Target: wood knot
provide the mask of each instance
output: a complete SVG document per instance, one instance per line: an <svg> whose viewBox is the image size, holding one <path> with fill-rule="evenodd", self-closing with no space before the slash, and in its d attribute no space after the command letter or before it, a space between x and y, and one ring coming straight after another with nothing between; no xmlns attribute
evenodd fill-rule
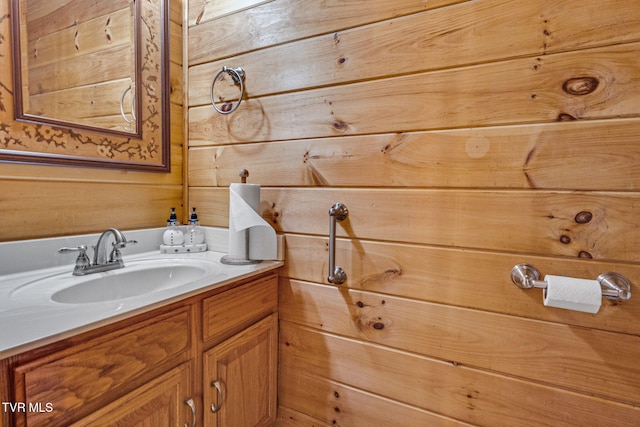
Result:
<svg viewBox="0 0 640 427"><path fill-rule="evenodd" d="M562 113L558 115L557 121L561 122L568 121L573 121L577 120L576 117L566 113Z"/></svg>
<svg viewBox="0 0 640 427"><path fill-rule="evenodd" d="M372 324L373 328L377 330L381 330L384 329L385 325L383 323L379 322L376 322Z"/></svg>
<svg viewBox="0 0 640 427"><path fill-rule="evenodd" d="M579 258L592 259L593 259L593 257L589 252L585 251L580 251L578 255Z"/></svg>
<svg viewBox="0 0 640 427"><path fill-rule="evenodd" d="M577 214L576 215L574 219L576 223L580 224L584 224L588 223L592 220L593 216L592 212L586 211L582 211Z"/></svg>
<svg viewBox="0 0 640 427"><path fill-rule="evenodd" d="M569 236L563 235L560 238L560 242L564 244L569 244L571 242L571 238Z"/></svg>
<svg viewBox="0 0 640 427"><path fill-rule="evenodd" d="M385 271L385 275L390 276L399 276L402 274L402 270L401 270L397 268L390 268Z"/></svg>
<svg viewBox="0 0 640 427"><path fill-rule="evenodd" d="M573 78L566 81L563 85L563 90L567 93L571 95L581 96L589 94L596 90L599 85L599 79L592 77L581 77L579 78Z"/></svg>
<svg viewBox="0 0 640 427"><path fill-rule="evenodd" d="M338 120L333 123L334 130L335 129L339 131L345 131L348 129L348 125L346 122L339 120Z"/></svg>
<svg viewBox="0 0 640 427"><path fill-rule="evenodd" d="M385 270L383 274L380 276L386 280L394 280L400 277L403 273L401 269L399 268L390 268L386 270Z"/></svg>

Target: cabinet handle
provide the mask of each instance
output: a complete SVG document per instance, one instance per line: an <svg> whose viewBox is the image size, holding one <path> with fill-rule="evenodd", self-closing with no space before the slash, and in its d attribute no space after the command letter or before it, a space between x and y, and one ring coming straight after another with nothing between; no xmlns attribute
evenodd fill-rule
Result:
<svg viewBox="0 0 640 427"><path fill-rule="evenodd" d="M189 406L192 412L192 422L191 427L196 427L196 409L195 404L192 398L188 398L184 403ZM189 427L189 423L185 423L183 427Z"/></svg>
<svg viewBox="0 0 640 427"><path fill-rule="evenodd" d="M218 395L218 400L219 404L217 407L213 402L211 405L211 412L213 413L217 413L220 409L222 405L222 401L223 399L221 386L219 381L216 380L211 383L212 387L216 388Z"/></svg>

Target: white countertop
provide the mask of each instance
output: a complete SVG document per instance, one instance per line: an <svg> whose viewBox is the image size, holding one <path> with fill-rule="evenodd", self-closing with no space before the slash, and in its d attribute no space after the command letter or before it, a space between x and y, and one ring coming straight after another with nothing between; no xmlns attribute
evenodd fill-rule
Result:
<svg viewBox="0 0 640 427"><path fill-rule="evenodd" d="M235 281L271 270L282 265L282 261L268 261L246 266L235 266L223 265L221 272L210 277L206 276L185 285L118 300L93 303L73 304L57 303L50 301L28 302L12 299L12 292L20 286L43 277L68 272L70 276L73 269L74 256L63 265L49 265L61 263L59 257L55 252L37 263L27 262L21 267L15 267L19 263L12 258L23 256L24 248L20 249L20 244L26 248L29 256L39 255L40 242L45 245L47 253L51 252L51 247L67 246L69 238L63 238L65 245L55 239L40 239L43 241L14 242L19 245L11 250L10 244L0 244L0 359L5 358L83 332L121 320ZM218 251L184 254L162 254L157 250L127 254L122 250L125 264L139 260L199 259L205 262L218 262L225 252ZM207 231L208 244L215 249L223 248L224 244L209 241L224 235L213 229ZM153 243L139 246L144 250L157 245L158 229L147 231L141 235L146 239L151 232ZM77 240L89 239L87 243L95 243L96 236L77 236ZM140 238L140 234L124 231L127 238ZM72 238L71 245L77 245Z"/></svg>

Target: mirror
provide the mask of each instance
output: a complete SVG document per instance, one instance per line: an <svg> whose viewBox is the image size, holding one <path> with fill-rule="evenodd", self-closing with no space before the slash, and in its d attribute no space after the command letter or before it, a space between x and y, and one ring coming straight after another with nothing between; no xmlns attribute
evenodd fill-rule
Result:
<svg viewBox="0 0 640 427"><path fill-rule="evenodd" d="M10 121L7 107L8 101L0 92L0 160L45 163L62 163L91 166L164 171L169 171L169 129L168 0L114 0L98 2L94 0L11 0L11 22L13 74L13 113ZM7 60L2 51L6 46L1 46L0 59ZM4 45L8 37L0 38L0 45ZM0 89L6 89L5 82L0 80Z"/></svg>

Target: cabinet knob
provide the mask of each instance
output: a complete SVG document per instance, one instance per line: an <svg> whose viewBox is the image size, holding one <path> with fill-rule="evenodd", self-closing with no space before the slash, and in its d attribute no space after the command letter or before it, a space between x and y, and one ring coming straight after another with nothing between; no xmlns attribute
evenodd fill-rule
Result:
<svg viewBox="0 0 640 427"><path fill-rule="evenodd" d="M222 401L223 399L221 386L219 381L218 380L211 382L211 386L213 387L217 390L218 396L218 406L216 406L213 402L211 405L211 412L213 413L217 413L220 409L222 405Z"/></svg>

